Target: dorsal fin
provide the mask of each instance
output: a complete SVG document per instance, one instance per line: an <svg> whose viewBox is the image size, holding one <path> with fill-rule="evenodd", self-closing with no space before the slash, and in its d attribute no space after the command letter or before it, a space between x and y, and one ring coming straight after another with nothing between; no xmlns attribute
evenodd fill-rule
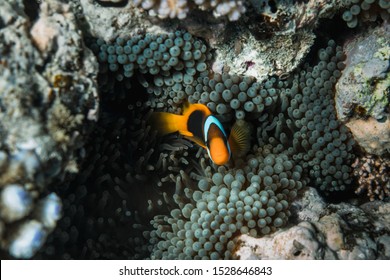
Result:
<svg viewBox="0 0 390 280"><path fill-rule="evenodd" d="M233 126L232 128L228 139L232 154L234 158L241 157L245 156L248 151L249 151L250 147L250 136L251 132L250 125L246 122L243 120L237 120Z"/></svg>
<svg viewBox="0 0 390 280"><path fill-rule="evenodd" d="M187 115L190 108L190 104L191 105L188 101L184 101L182 108L182 115Z"/></svg>

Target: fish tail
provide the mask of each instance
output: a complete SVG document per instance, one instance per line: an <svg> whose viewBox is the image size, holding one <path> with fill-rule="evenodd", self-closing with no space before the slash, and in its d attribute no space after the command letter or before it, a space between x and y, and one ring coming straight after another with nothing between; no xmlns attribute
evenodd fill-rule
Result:
<svg viewBox="0 0 390 280"><path fill-rule="evenodd" d="M183 116L165 112L154 112L151 116L148 121L152 127L154 129L158 131L158 135L162 136L165 135L176 132L183 129L182 127L184 122Z"/></svg>
<svg viewBox="0 0 390 280"><path fill-rule="evenodd" d="M237 120L233 126L230 133L228 141L231 149L232 154L234 158L242 157L246 155L250 148L250 140L251 130L250 125L246 122L242 120Z"/></svg>

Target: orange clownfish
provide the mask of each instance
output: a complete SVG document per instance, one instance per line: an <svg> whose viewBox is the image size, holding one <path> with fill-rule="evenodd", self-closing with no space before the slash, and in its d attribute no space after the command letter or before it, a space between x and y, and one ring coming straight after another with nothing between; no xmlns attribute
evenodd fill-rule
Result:
<svg viewBox="0 0 390 280"><path fill-rule="evenodd" d="M211 113L208 107L202 104L193 104L185 103L182 116L165 112L156 112L151 115L150 122L153 128L157 130L159 135L163 135L178 132L188 139L196 143L207 150L209 156L214 163L218 165L222 165L228 162L232 155L243 156L249 149L249 142L250 130L248 125L242 125L238 120L232 128L229 139L220 121Z"/></svg>

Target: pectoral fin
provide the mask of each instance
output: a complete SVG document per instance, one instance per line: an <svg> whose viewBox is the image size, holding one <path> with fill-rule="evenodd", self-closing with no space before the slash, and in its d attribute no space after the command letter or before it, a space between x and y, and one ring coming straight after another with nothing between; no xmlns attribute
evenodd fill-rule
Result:
<svg viewBox="0 0 390 280"><path fill-rule="evenodd" d="M234 158L241 157L245 156L248 151L249 151L250 147L250 138L251 130L250 125L246 122L242 120L237 120L233 126L230 133L228 141L231 149L232 154Z"/></svg>

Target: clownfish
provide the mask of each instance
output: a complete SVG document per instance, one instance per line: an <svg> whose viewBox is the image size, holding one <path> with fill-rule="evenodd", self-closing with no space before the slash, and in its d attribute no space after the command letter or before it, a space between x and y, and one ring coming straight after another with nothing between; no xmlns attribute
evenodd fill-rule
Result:
<svg viewBox="0 0 390 280"><path fill-rule="evenodd" d="M171 133L178 132L186 138L206 149L211 160L218 165L223 165L227 163L232 156L242 156L246 154L250 147L250 130L248 125L243 121L238 121L234 124L228 137L221 123L211 112L208 107L202 104L191 104L187 102L184 106L182 115L178 115L165 112L154 112L149 119L152 128L156 129L160 136L166 135Z"/></svg>

